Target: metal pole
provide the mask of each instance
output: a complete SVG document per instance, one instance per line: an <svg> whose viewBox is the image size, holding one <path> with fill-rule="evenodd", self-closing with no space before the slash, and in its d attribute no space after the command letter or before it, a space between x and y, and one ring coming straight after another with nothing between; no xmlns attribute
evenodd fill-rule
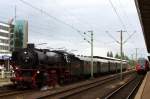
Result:
<svg viewBox="0 0 150 99"><path fill-rule="evenodd" d="M122 63L123 59L123 32L127 32L125 31L121 31L123 30L117 32L120 32L120 43L119 41L120 45L120 49L121 61L120 72L120 76L122 77L120 77L122 81L123 76L122 75L122 71L123 61Z"/></svg>
<svg viewBox="0 0 150 99"><path fill-rule="evenodd" d="M93 31L89 31L87 32L91 32L91 78L94 78L93 73Z"/></svg>
<svg viewBox="0 0 150 99"><path fill-rule="evenodd" d="M131 55L132 59L131 65L132 64L130 67L132 68L133 65L134 67L134 63L133 54Z"/></svg>
<svg viewBox="0 0 150 99"><path fill-rule="evenodd" d="M138 57L137 59L138 56L137 53L138 48L134 48L136 49L136 64L137 62Z"/></svg>
<svg viewBox="0 0 150 99"><path fill-rule="evenodd" d="M16 8L16 4L15 7L15 17L14 18L16 22L16 15L17 11Z"/></svg>
<svg viewBox="0 0 150 99"><path fill-rule="evenodd" d="M92 71L91 76L93 79L93 31L91 31L91 73Z"/></svg>
<svg viewBox="0 0 150 99"><path fill-rule="evenodd" d="M4 67L1 72L1 78L5 78L5 76Z"/></svg>
<svg viewBox="0 0 150 99"><path fill-rule="evenodd" d="M122 41L123 39L122 34L122 30L119 32L121 33L120 36L120 41L121 39L120 45L120 49L121 61L121 66L120 70L121 76L121 81L122 79L122 64L123 66L122 62L123 56L122 58L123 50L123 46L121 45L123 45Z"/></svg>

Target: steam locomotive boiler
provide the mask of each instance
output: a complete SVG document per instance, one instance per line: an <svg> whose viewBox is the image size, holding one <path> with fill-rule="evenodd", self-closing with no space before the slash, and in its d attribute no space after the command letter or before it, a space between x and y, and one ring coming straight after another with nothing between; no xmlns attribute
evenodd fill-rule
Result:
<svg viewBox="0 0 150 99"><path fill-rule="evenodd" d="M28 86L32 85L32 87L40 87L48 84L49 85L54 85L58 83L62 83L70 78L69 66L68 66L71 61L79 60L73 55L67 53L63 51L50 51L47 49L36 49L33 44L29 44L27 48L16 49L12 54L13 69L15 73L15 77L11 78L11 81L17 84L17 85L19 84L21 86Z"/></svg>
<svg viewBox="0 0 150 99"><path fill-rule="evenodd" d="M34 49L34 47L27 47L29 48L19 49L13 52L12 57L12 59L17 65L22 67L23 68L30 68L34 69L37 68L41 68L39 67L43 68L43 66L46 68L50 68L51 66L52 65L61 63L65 63L67 61L63 54L60 51L60 53L56 51L51 51L44 49L43 50L39 49Z"/></svg>

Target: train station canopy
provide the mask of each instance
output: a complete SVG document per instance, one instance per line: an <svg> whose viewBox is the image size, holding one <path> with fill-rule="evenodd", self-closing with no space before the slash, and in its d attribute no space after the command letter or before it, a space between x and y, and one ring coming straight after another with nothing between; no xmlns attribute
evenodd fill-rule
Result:
<svg viewBox="0 0 150 99"><path fill-rule="evenodd" d="M135 2L138 14L141 24L144 36L145 40L145 41L147 48L148 53L150 53L150 0L135 0Z"/></svg>

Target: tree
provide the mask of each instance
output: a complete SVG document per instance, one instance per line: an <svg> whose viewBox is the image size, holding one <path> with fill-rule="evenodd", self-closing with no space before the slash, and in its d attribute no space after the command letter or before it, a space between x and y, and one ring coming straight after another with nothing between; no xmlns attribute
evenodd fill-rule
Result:
<svg viewBox="0 0 150 99"><path fill-rule="evenodd" d="M109 56L112 57L113 57L113 55L112 51L111 51Z"/></svg>
<svg viewBox="0 0 150 99"><path fill-rule="evenodd" d="M125 55L123 58L125 60L129 60L128 56Z"/></svg>
<svg viewBox="0 0 150 99"><path fill-rule="evenodd" d="M112 51L108 51L107 53L107 57L113 57L113 55Z"/></svg>
<svg viewBox="0 0 150 99"><path fill-rule="evenodd" d="M117 54L116 52L115 58L119 58L118 52Z"/></svg>
<svg viewBox="0 0 150 99"><path fill-rule="evenodd" d="M108 50L107 55L107 57L110 57L110 54Z"/></svg>

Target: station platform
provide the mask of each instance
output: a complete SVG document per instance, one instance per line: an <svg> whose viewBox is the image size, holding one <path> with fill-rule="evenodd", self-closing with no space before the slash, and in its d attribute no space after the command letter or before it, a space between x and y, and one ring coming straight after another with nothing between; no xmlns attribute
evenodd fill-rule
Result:
<svg viewBox="0 0 150 99"><path fill-rule="evenodd" d="M148 72L147 73L138 91L134 99L150 99L150 71Z"/></svg>
<svg viewBox="0 0 150 99"><path fill-rule="evenodd" d="M0 77L0 87L6 86L12 84L12 82L8 79L1 79Z"/></svg>

